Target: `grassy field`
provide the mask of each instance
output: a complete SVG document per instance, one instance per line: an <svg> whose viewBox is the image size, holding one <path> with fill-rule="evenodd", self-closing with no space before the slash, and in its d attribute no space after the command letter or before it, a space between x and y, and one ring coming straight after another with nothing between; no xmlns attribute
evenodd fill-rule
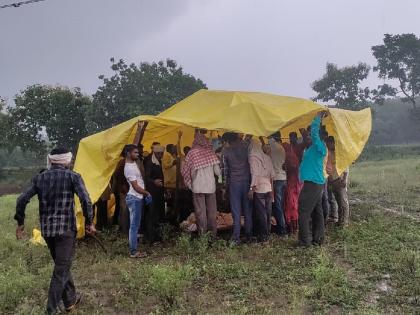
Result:
<svg viewBox="0 0 420 315"><path fill-rule="evenodd" d="M127 257L127 240L112 232L102 232L101 237L111 253L106 254L90 239L78 242L73 272L78 288L86 295L78 314L330 314L420 314L420 160L415 158L400 160L361 162L351 169L351 198L352 224L346 231L330 227L325 246L311 248L307 250L295 248L293 239L281 240L275 238L266 245L252 244L233 247L223 239L211 243L205 238L191 240L187 235L170 235L164 244L147 249L150 255L144 261L133 261ZM0 314L37 314L43 312L52 266L46 247L32 245L27 241L17 242L14 235L15 223L13 219L15 196L0 197ZM35 200L28 209L26 226L28 231L37 225L37 205Z"/></svg>

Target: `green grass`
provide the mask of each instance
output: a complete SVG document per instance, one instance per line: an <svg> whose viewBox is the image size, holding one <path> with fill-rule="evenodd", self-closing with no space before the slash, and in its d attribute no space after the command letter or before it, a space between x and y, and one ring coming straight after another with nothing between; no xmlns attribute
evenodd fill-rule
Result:
<svg viewBox="0 0 420 315"><path fill-rule="evenodd" d="M283 240L275 238L267 245L247 244L236 247L223 240L211 241L207 238L192 239L187 235L172 235L164 244L148 248L149 257L141 262L127 257L127 240L112 231L100 233L110 252L106 255L92 239L78 241L73 271L77 287L86 295L78 314L367 314L418 314L420 307L420 223L415 219L384 211L383 207L406 207L412 217L418 216L420 180L420 162L414 159L358 163L350 173L352 183L351 198L358 201L352 203L352 225L345 230L330 227L325 246L302 249L294 247L295 239ZM17 242L14 236L15 223L13 219L15 196L0 197L0 314L40 314L44 310L52 265L47 248L40 246L34 246L27 241ZM33 201L28 207L26 227L28 231L37 226L37 202ZM378 292L377 285L385 280L391 289L387 292Z"/></svg>
<svg viewBox="0 0 420 315"><path fill-rule="evenodd" d="M398 159L411 158L420 157L420 144L392 145L372 145L368 144L364 149L360 157L359 156L359 161L380 161Z"/></svg>
<svg viewBox="0 0 420 315"><path fill-rule="evenodd" d="M362 199L367 203L374 205L378 205L396 210L403 213L407 213L420 216L420 158L409 158L396 160L360 162L356 167L352 168L350 174L350 183L352 195L356 198Z"/></svg>

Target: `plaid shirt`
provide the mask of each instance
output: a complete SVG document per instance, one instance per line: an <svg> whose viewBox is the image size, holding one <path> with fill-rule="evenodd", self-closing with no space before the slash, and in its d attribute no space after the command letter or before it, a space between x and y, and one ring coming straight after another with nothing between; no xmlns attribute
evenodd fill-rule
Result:
<svg viewBox="0 0 420 315"><path fill-rule="evenodd" d="M20 226L24 224L26 206L34 195L38 194L41 232L44 237L52 237L60 235L69 230L76 231L76 219L74 209L74 193L79 197L82 207L86 225L92 224L93 214L91 201L81 176L77 173L58 165L53 165L51 169L39 174L33 178L30 186L22 194L17 200L15 219Z"/></svg>

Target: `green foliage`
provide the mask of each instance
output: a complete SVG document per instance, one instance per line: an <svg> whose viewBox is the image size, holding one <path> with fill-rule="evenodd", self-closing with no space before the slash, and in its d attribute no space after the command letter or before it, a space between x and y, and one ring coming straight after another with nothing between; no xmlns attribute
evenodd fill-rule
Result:
<svg viewBox="0 0 420 315"><path fill-rule="evenodd" d="M377 66L373 67L373 71L377 72L380 79L396 80L399 88L395 88L387 84L380 86L376 92L379 99L389 96L396 96L399 92L405 96L401 99L406 102L410 102L415 109L416 107L416 97L420 96L420 39L414 34L403 34L395 35L385 34L382 45L373 46L372 51L374 56L377 60Z"/></svg>
<svg viewBox="0 0 420 315"><path fill-rule="evenodd" d="M41 155L41 157L37 154L33 152L28 151L24 151L19 147L14 147L9 150L0 148L0 168L16 168L41 167L45 167L46 161L46 157Z"/></svg>
<svg viewBox="0 0 420 315"><path fill-rule="evenodd" d="M15 106L7 108L10 114L10 135L13 142L24 150L44 154L49 144L56 146L63 146L75 151L77 147L79 140L87 134L83 109L90 104L90 99L82 94L79 88L71 89L63 87L54 87L42 85L34 85L27 88L15 97Z"/></svg>
<svg viewBox="0 0 420 315"><path fill-rule="evenodd" d="M322 78L313 82L312 84L312 88L317 94L313 99L314 101L333 102L335 106L345 109L357 110L368 107L368 103L370 99L370 90L366 87L364 88L360 87L360 83L367 78L370 68L367 64L359 63L358 65L339 68L334 64L330 63L327 63L326 72Z"/></svg>
<svg viewBox="0 0 420 315"><path fill-rule="evenodd" d="M111 68L114 72L114 76L107 78L102 75L99 78L103 80L103 85L99 87L97 91L93 96L93 106L88 109L87 116L89 123L89 131L93 133L114 126L114 125L142 114L150 114L154 115L159 113L188 96L201 89L206 88L205 84L191 75L184 73L183 69L173 60L162 61L150 63L142 62L138 66L133 63L129 65L122 60L116 62L111 58L112 63Z"/></svg>
<svg viewBox="0 0 420 315"><path fill-rule="evenodd" d="M170 266L162 265L156 265L151 268L148 284L149 291L156 295L157 295L163 304L168 307L173 307L184 293L185 288L191 285L192 282L197 275L197 270L192 266L187 264L187 265Z"/></svg>
<svg viewBox="0 0 420 315"><path fill-rule="evenodd" d="M9 151L13 149L14 145L10 140L10 117L9 113L6 112L6 104L4 100L0 97L0 127L1 125L0 132L0 148L3 148L9 150ZM1 158L0 160L0 166L1 164Z"/></svg>

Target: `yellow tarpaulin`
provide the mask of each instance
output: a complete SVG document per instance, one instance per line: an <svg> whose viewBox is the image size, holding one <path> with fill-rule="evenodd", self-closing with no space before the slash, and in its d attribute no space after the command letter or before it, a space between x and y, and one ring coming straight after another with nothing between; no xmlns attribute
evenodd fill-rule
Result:
<svg viewBox="0 0 420 315"><path fill-rule="evenodd" d="M30 240L31 243L35 245L38 245L47 246L47 245L44 239L41 234L41 231L37 229L34 228L32 232L32 238Z"/></svg>
<svg viewBox="0 0 420 315"><path fill-rule="evenodd" d="M81 140L77 154L74 170L82 175L93 203L97 201L108 184L120 158L120 154L125 144L132 143L136 134L139 121L149 121L142 142L147 152L152 142L156 141L162 144L176 143L178 130L183 130L182 146L191 144L195 128L203 128L213 131L213 135L227 131L231 131L258 136L268 136L278 130L282 131L283 137L287 137L288 133L309 125L311 121L319 111L328 110L330 114L324 121L328 132L336 138L336 146L337 168L340 173L357 159L368 139L371 129L371 113L369 108L358 112L329 108L305 99L253 92L218 91L200 90L157 116L139 116L114 127ZM81 210L77 207L79 237L83 235L83 220Z"/></svg>

